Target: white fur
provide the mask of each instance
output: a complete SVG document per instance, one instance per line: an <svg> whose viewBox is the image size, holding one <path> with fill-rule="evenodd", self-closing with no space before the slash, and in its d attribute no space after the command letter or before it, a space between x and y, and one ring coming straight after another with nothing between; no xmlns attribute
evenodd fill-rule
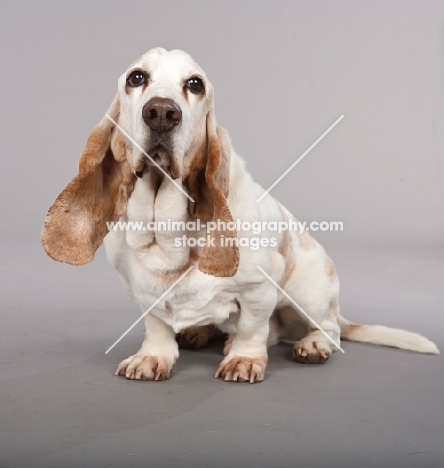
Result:
<svg viewBox="0 0 444 468"><path fill-rule="evenodd" d="M190 326L216 324L223 330L233 334L227 355L218 371L226 380L262 380L267 359L267 344L291 337L297 320L302 320L307 330L307 335L294 346L295 358L307 362L324 362L336 348L314 327L310 324L256 267L261 266L339 345L340 341L339 282L333 270L329 269L330 261L323 248L306 234L265 232L261 236L277 237L277 247L258 248L240 247L240 266L235 276L225 278L209 276L198 270L197 265L201 248L174 247L174 239L185 233L112 231L104 238L108 257L119 273L129 293L144 313L171 285L190 264L195 267L146 317L146 337L139 352L121 363L117 372L131 378L166 379L179 353L174 334ZM187 167L190 147L205 136L205 117L212 100L212 87L202 69L184 52L152 49L130 67L149 70L151 83L144 91L138 87L128 94L124 89L127 72L119 79L119 94L121 105L119 124L142 146L150 131L141 118L142 106L154 96L170 98L180 105L182 112L182 123L174 132L175 157L179 158L181 167ZM228 202L233 218L251 222L259 220L276 221L288 220L292 215L268 194L259 204L255 201L264 191L246 171L243 160L231 149L230 178ZM125 221L192 220L187 209L188 199L165 177L157 193L150 187L150 174L146 173L137 182L129 203ZM404 335L386 328L375 329L370 327L348 334L348 338L433 353L438 350L414 334ZM187 101L182 92L183 80L197 72L206 82L206 99L191 95ZM252 232L238 232L238 237L252 236ZM244 357L251 365L235 362ZM134 150L134 165L141 155ZM270 323L270 316L278 309Z"/></svg>

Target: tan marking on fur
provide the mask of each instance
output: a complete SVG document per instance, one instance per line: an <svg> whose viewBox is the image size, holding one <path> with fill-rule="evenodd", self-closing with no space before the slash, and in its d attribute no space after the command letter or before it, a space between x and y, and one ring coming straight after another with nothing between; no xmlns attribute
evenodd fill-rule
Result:
<svg viewBox="0 0 444 468"><path fill-rule="evenodd" d="M198 134L192 145L192 149L185 155L182 177L189 190L190 194L194 201L189 204L191 216L204 222L220 220L227 223L233 220L227 201L229 190L229 172L231 148L231 144L228 133L220 127L216 127L213 110L212 104L207 114L205 123L206 133ZM222 236L226 238L237 238L237 232L227 230L223 232L213 231L210 235L214 242L214 246L208 245L202 250L198 268L204 273L219 277L227 277L232 276L236 273L239 262L239 251L237 245L221 245ZM211 95L207 99L212 100Z"/></svg>
<svg viewBox="0 0 444 468"><path fill-rule="evenodd" d="M349 339L349 334L353 332L358 330L364 326L362 325L349 322L346 323L343 319L341 322L341 332L340 336L342 340L348 341Z"/></svg>
<svg viewBox="0 0 444 468"><path fill-rule="evenodd" d="M146 162L143 158L139 158L139 159L134 165L134 170L135 174L137 172L139 173L143 171L147 170L148 166L147 167Z"/></svg>
<svg viewBox="0 0 444 468"><path fill-rule="evenodd" d="M182 87L182 94L184 98L188 103L189 100L188 93L186 87L186 85L185 85L183 86Z"/></svg>
<svg viewBox="0 0 444 468"><path fill-rule="evenodd" d="M194 202L190 202L190 211L193 217L205 222L212 220L214 209L212 195L206 183L205 177L206 153L206 143L202 143L192 158L189 169L188 168L186 179L189 188L190 196L193 198Z"/></svg>
<svg viewBox="0 0 444 468"><path fill-rule="evenodd" d="M296 263L295 256L293 248L293 242L290 231L285 231L282 238L280 245L279 243L278 252L285 258L285 267L283 275L279 283L280 286L285 289L287 283L291 277L296 267Z"/></svg>
<svg viewBox="0 0 444 468"><path fill-rule="evenodd" d="M297 236L299 240L300 244L300 246L304 249L308 251L316 248L318 245L317 241L312 237L309 234L305 229L303 232L297 232Z"/></svg>
<svg viewBox="0 0 444 468"><path fill-rule="evenodd" d="M284 289L296 266L295 255L293 247L293 240L291 234L291 232L287 230L284 233L280 244L278 248L278 252L284 257L285 263L285 267L284 272L279 284ZM283 219L287 222L289 221L288 216L283 206L279 203L276 203L282 215Z"/></svg>
<svg viewBox="0 0 444 468"><path fill-rule="evenodd" d="M225 223L233 222L233 219L227 201L229 186L229 153L231 149L228 136L224 129L218 128L215 133L211 126L212 119L208 120L206 125L210 127L207 131L209 136L208 141L208 155L205 173L205 179L212 196L213 204L213 221L220 220ZM237 238L237 232L228 230L222 231L217 230L211 232L210 237L215 239L214 246L210 245L206 246L199 262L199 269L203 272L218 277L228 277L232 276L236 273L239 263L239 251L237 245L227 246L221 246L222 236L226 238Z"/></svg>
<svg viewBox="0 0 444 468"><path fill-rule="evenodd" d="M331 279L337 278L336 277L336 269L335 269L333 261L326 255L325 260L325 269L327 276Z"/></svg>
<svg viewBox="0 0 444 468"><path fill-rule="evenodd" d="M233 220L227 201L229 189L229 169L231 146L228 134L225 130L215 125L212 107L206 118L206 133L207 137L206 144L200 146L191 161L189 174L187 178L190 193L195 202L190 204L190 211L193 216L206 222L210 220L227 223ZM237 232L227 230L225 231L213 231L210 235L214 245L206 245L202 252L198 267L202 272L218 277L230 277L236 273L239 263L239 251L237 245L225 246L221 245L222 236L226 238L237 238Z"/></svg>
<svg viewBox="0 0 444 468"><path fill-rule="evenodd" d="M126 204L134 185L134 176L126 157L125 146L119 134L113 135L114 126L105 116L100 123L93 129L79 162L78 174L63 190L49 209L42 232L42 244L49 256L56 260L74 265L81 265L92 261L95 253L108 231L106 222L115 221L126 212ZM119 103L117 95L108 112L116 121L119 111Z"/></svg>

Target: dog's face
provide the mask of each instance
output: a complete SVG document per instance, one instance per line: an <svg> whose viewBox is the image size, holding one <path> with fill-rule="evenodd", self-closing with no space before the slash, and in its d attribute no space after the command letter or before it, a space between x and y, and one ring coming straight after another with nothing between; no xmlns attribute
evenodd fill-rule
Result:
<svg viewBox="0 0 444 468"><path fill-rule="evenodd" d="M205 140L206 130L206 117L212 104L213 96L213 89L203 70L199 66L187 53L179 50L167 51L161 47L149 51L131 65L118 81L118 92L120 103L119 123L125 130L153 160L176 179L188 173L192 158ZM143 160L149 165L154 164L133 144L131 160L134 168L139 168Z"/></svg>
<svg viewBox="0 0 444 468"><path fill-rule="evenodd" d="M213 89L204 72L190 56L182 51L157 48L149 51L131 65L118 81L118 92L108 111L91 133L79 162L79 173L63 190L49 210L42 233L42 243L48 254L54 259L76 265L90 262L107 232L107 223L125 215L128 201L140 172L146 166L158 165L170 177L181 180L192 201L189 208L190 216L206 221L220 220L227 224L232 218L227 199L229 191L229 173L231 146L227 132L216 126L213 108ZM200 271L216 276L231 276L235 274L239 261L239 253L236 245L222 249L219 245L210 244L204 248L198 264ZM235 231L216 231L212 233L213 238L236 237ZM156 191L153 183L149 188Z"/></svg>

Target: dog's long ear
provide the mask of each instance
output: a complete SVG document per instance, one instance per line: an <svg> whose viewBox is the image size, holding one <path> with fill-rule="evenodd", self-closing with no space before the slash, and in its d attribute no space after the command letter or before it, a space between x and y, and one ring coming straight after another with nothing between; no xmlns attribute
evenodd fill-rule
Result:
<svg viewBox="0 0 444 468"><path fill-rule="evenodd" d="M78 175L72 179L60 194L50 208L46 217L41 237L43 246L48 255L56 260L74 265L82 265L92 261L108 230L106 223L116 221L126 210L126 203L133 187L135 178L127 161L125 144L111 120L105 115L89 136L86 146L79 160ZM116 95L107 114L116 122L119 114L119 100Z"/></svg>
<svg viewBox="0 0 444 468"><path fill-rule="evenodd" d="M204 221L220 222L221 229L214 230L210 233L211 241L205 246L197 267L204 273L219 277L230 277L236 273L239 263L239 252L237 244L237 232L233 230L223 229L229 222L233 223L233 218L228 205L227 199L229 191L229 179L231 144L228 133L220 127L216 127L213 109L210 109L206 117L206 144L196 159L195 164L191 169L189 177L189 186L191 195L196 202L189 205L192 215Z"/></svg>

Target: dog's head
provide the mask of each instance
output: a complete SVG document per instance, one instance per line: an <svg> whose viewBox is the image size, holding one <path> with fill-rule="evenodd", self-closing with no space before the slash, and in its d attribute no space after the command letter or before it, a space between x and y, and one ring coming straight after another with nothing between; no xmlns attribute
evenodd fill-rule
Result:
<svg viewBox="0 0 444 468"><path fill-rule="evenodd" d="M178 50L168 51L158 48L149 51L136 61L129 68L120 78L118 84L118 93L121 104L120 123L141 148L134 148L133 163L136 168L144 161L150 166L154 163L144 155L143 149L158 164L166 170L175 179L186 175L194 155L205 142L205 135L207 131L207 119L212 115L213 101L213 88L202 69L188 54ZM214 118L210 123L214 128Z"/></svg>
<svg viewBox="0 0 444 468"><path fill-rule="evenodd" d="M214 112L213 87L199 65L186 53L178 50L168 51L158 48L149 51L131 65L118 81L118 92L109 110L92 132L79 162L79 173L64 189L49 210L42 233L42 243L48 254L54 259L76 265L90 263L108 231L106 222L115 221L126 212L126 204L137 178L142 171L158 165L167 176L184 181L194 202L190 203L190 214L205 221L220 219L226 223L233 220L227 202L229 187L229 169L231 146L228 134L215 123ZM239 259L237 247L218 247L222 233L215 230L216 244L205 247L199 262L199 270L217 276L231 276L236 272ZM236 236L235 231L224 231L224 237Z"/></svg>

